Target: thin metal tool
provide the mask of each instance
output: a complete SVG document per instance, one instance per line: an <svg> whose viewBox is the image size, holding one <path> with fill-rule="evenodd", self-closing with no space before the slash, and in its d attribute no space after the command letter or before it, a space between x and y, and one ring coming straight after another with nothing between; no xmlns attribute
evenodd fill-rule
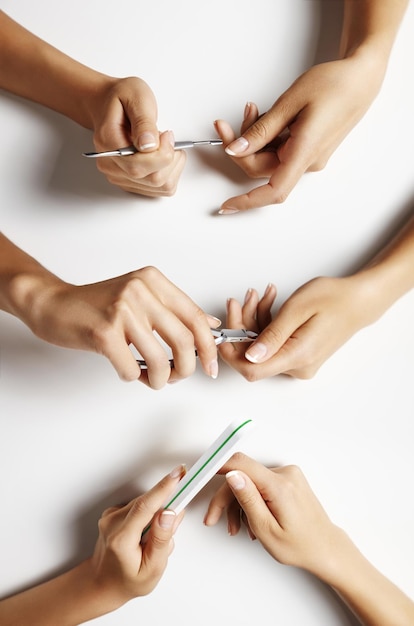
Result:
<svg viewBox="0 0 414 626"><path fill-rule="evenodd" d="M240 343L251 342L255 340L258 334L252 331L241 329L211 329L216 345L220 345L224 343ZM144 359L137 359L137 362L142 370L147 370L147 365ZM172 369L174 367L174 363L173 359L168 360ZM197 357L197 350L196 355Z"/></svg>
<svg viewBox="0 0 414 626"><path fill-rule="evenodd" d="M129 156L135 154L140 151L135 146L131 145L125 147L103 152L85 152L81 155L90 158L109 157L120 156ZM223 141L219 139L213 139L211 140L189 141L176 141L174 145L174 150L178 150L203 146L215 146L222 145Z"/></svg>

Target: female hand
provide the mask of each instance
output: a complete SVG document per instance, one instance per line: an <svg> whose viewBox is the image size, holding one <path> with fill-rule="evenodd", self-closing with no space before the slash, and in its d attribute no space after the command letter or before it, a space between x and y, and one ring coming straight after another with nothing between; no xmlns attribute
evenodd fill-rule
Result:
<svg viewBox="0 0 414 626"><path fill-rule="evenodd" d="M177 517L173 511L160 509L185 472L184 466L178 466L149 491L123 507L112 507L104 511L99 522L99 537L90 564L93 582L100 590L105 589L105 603L113 602L115 608L133 598L150 593L156 586L164 571L174 546L172 537L182 519L184 512ZM144 543L140 537L150 524Z"/></svg>
<svg viewBox="0 0 414 626"><path fill-rule="evenodd" d="M272 319L271 308L276 297L275 285L269 285L260 301L256 290L250 289L242 306L234 299L228 300L226 325L231 328L244 327L260 333L252 344L222 345L219 349L222 359L251 382L281 374L285 374L296 378L307 379L313 377L325 361L360 329L376 320L389 304L387 294L382 294L368 273L361 272L352 276L340 278L318 277L304 284L285 301Z"/></svg>
<svg viewBox="0 0 414 626"><path fill-rule="evenodd" d="M126 191L151 197L170 196L174 194L186 161L185 150L174 151L174 136L171 131L159 132L157 128L157 105L155 97L151 89L142 79L135 77L116 79L107 77L91 100L90 112L94 133L94 142L97 151L111 150L133 144L138 150L136 154L124 157L108 157L96 159L97 168L107 177L108 181Z"/></svg>
<svg viewBox="0 0 414 626"><path fill-rule="evenodd" d="M94 351L107 357L123 380L130 381L138 379L155 389L161 388L165 383L176 381L191 375L196 367L196 348L201 364L208 375L215 378L218 372L217 350L210 328L218 323L217 319L206 315L193 301L154 267L146 267L127 274L97 283L78 286L67 283L48 273L34 276L31 287L32 305L25 310L22 318L37 336L52 343L66 347ZM133 344L147 364L147 370L141 370L129 346ZM171 348L174 367L170 366L170 357L153 331Z"/></svg>
<svg viewBox="0 0 414 626"><path fill-rule="evenodd" d="M227 514L229 535L237 535L241 526L240 509L252 539L257 538L268 552L279 562L303 568L326 580L331 577L331 567L335 562L332 546L343 532L332 523L311 489L300 469L296 465L270 469L241 453L236 453L219 472L226 474L226 483L219 489L210 502L204 521L208 527L217 523L225 510Z"/></svg>
<svg viewBox="0 0 414 626"><path fill-rule="evenodd" d="M284 202L303 174L309 171L318 171L324 168L333 153L346 136L363 116L379 91L384 75L384 63L381 55L369 53L317 65L305 72L280 96L269 110L260 116L257 106L253 103L248 103L245 108L240 137L236 135L228 123L222 120L215 121L216 129L233 161L251 178L267 178L268 182L253 189L247 193L225 200L218 213L228 214Z"/></svg>

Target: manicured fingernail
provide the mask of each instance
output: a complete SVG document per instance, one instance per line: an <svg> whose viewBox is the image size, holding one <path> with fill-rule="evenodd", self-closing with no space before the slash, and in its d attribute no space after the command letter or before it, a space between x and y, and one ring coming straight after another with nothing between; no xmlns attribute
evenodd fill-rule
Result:
<svg viewBox="0 0 414 626"><path fill-rule="evenodd" d="M213 324L221 325L222 323L222 321L218 318L209 314L207 314L209 321L213 322Z"/></svg>
<svg viewBox="0 0 414 626"><path fill-rule="evenodd" d="M218 375L218 362L216 359L212 361L211 362L209 366L209 375L212 377L210 378L216 379Z"/></svg>
<svg viewBox="0 0 414 626"><path fill-rule="evenodd" d="M184 464L180 464L171 471L169 475L172 478L176 478L180 477L184 475L186 471L186 465Z"/></svg>
<svg viewBox="0 0 414 626"><path fill-rule="evenodd" d="M175 521L175 519L176 515L174 511L170 510L166 509L168 510L164 510L160 516L159 521L161 527L165 529L168 529L172 527Z"/></svg>
<svg viewBox="0 0 414 626"><path fill-rule="evenodd" d="M234 208L229 207L227 208L223 208L219 209L218 213L221 215L228 215L233 214L239 212L239 210Z"/></svg>
<svg viewBox="0 0 414 626"><path fill-rule="evenodd" d="M243 489L246 485L245 480L240 474L238 471L234 470L229 472L226 475L226 479L229 483L231 487L237 490Z"/></svg>
<svg viewBox="0 0 414 626"><path fill-rule="evenodd" d="M251 104L250 102L247 102L245 106L244 113L244 119L245 121L250 112Z"/></svg>
<svg viewBox="0 0 414 626"><path fill-rule="evenodd" d="M139 144L139 150L141 151L145 151L153 148L157 146L155 138L153 134L149 132L145 132L143 133L142 133L138 140Z"/></svg>
<svg viewBox="0 0 414 626"><path fill-rule="evenodd" d="M169 130L168 133L168 138L170 143L173 148L175 144L175 139L173 131Z"/></svg>
<svg viewBox="0 0 414 626"><path fill-rule="evenodd" d="M228 146L225 148L225 152L230 156L234 156L238 155L242 153L249 147L249 143L244 137L240 137L234 141Z"/></svg>
<svg viewBox="0 0 414 626"><path fill-rule="evenodd" d="M259 342L251 346L247 352L246 350L245 356L250 362L255 363L259 362L259 361L263 360L267 353L267 349L265 345Z"/></svg>
<svg viewBox="0 0 414 626"><path fill-rule="evenodd" d="M252 290L253 289L249 288L246 293L244 300L244 304L248 304L247 303L250 299L252 294Z"/></svg>

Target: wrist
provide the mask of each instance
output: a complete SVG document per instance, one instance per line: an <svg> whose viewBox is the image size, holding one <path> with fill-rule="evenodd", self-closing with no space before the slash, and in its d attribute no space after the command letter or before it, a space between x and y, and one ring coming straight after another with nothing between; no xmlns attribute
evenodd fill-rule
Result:
<svg viewBox="0 0 414 626"><path fill-rule="evenodd" d="M8 279L7 300L2 308L13 315L18 318L24 323L36 334L40 322L44 317L44 311L47 310L47 302L50 297L52 292L55 293L57 289L65 284L64 282L44 268L36 265L34 268L23 268Z"/></svg>
<svg viewBox="0 0 414 626"><path fill-rule="evenodd" d="M359 297L359 308L364 311L365 325L371 324L377 321L394 303L414 286L414 278L412 269L405 267L404 263L393 263L385 261L370 265L365 268L350 278L358 283Z"/></svg>
<svg viewBox="0 0 414 626"><path fill-rule="evenodd" d="M325 550L323 554L316 555L315 566L308 568L310 572L326 584L337 590L340 590L347 586L354 576L360 560L363 558L361 554L344 530L336 525L332 524L331 531L328 536L325 536L324 543Z"/></svg>

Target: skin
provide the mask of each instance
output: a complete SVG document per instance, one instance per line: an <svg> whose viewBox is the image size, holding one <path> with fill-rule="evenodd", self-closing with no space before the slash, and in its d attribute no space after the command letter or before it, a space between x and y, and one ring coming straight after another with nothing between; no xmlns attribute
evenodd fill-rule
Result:
<svg viewBox="0 0 414 626"><path fill-rule="evenodd" d="M345 532L331 521L297 465L270 469L242 454L236 453L219 473L226 473L226 482L218 491L211 501L204 521L207 526L214 526L226 510L229 535L236 535L241 527L241 514L252 540L257 538L270 555L280 563L303 568L334 589L345 603L349 606L365 626L404 626L414 622L414 604L403 592L384 576L364 557Z"/></svg>
<svg viewBox="0 0 414 626"><path fill-rule="evenodd" d="M169 382L175 382L192 375L196 366L195 346L204 372L215 379L218 373L217 350L210 328L221 323L215 318L207 315L187 296L154 267L147 267L94 284L76 285L65 282L49 271L0 233L0 309L17 317L39 338L59 346L96 352L108 358L122 380L126 381L139 380L154 389L159 389ZM132 343L146 361L148 370L141 370L129 347ZM175 368L170 367L169 356L154 335L155 330L171 349Z"/></svg>
<svg viewBox="0 0 414 626"><path fill-rule="evenodd" d="M74 626L113 611L132 599L149 594L157 585L162 576L174 547L173 536L184 514L176 516L174 512L161 510L162 505L166 501L185 472L184 466L178 466L151 490L122 507L113 507L104 511L99 522L99 536L92 556L69 571L47 582L0 601L0 621L3 626L20 626L25 623L34 626ZM145 542L140 543L142 532L151 523Z"/></svg>
<svg viewBox="0 0 414 626"><path fill-rule="evenodd" d="M157 127L157 104L152 89L139 77L114 78L96 71L79 63L31 33L0 11L0 87L14 94L41 104L66 116L75 122L93 131L93 139L97 152L133 144L140 152L127 158L117 157L96 160L96 165L111 183L126 191L151 197L174 195L186 158L185 151L173 151L174 137L171 131L160 132Z"/></svg>
<svg viewBox="0 0 414 626"><path fill-rule="evenodd" d="M247 193L227 199L219 209L219 214L230 214L274 204L283 203L305 172L322 170L331 156L344 139L364 115L377 95L382 84L393 44L409 0L345 0L343 25L338 59L313 66L296 79L294 83L278 98L270 109L260 116L257 105L251 102L246 105L240 135L236 134L225 120L216 120L215 127L233 161L250 177L257 179L264 178L269 180Z"/></svg>
<svg viewBox="0 0 414 626"><path fill-rule="evenodd" d="M271 283L260 300L256 290L248 289L243 305L231 297L227 303L227 326L231 328L245 327L260 333L253 344L222 345L219 349L223 360L251 382L283 373L296 378L308 379L314 376L325 361L358 331L378 320L393 303L414 287L414 213L390 242L363 268L353 275L342 277L317 277L301 286L284 302L272 319L271 308L277 295L275 286Z"/></svg>

